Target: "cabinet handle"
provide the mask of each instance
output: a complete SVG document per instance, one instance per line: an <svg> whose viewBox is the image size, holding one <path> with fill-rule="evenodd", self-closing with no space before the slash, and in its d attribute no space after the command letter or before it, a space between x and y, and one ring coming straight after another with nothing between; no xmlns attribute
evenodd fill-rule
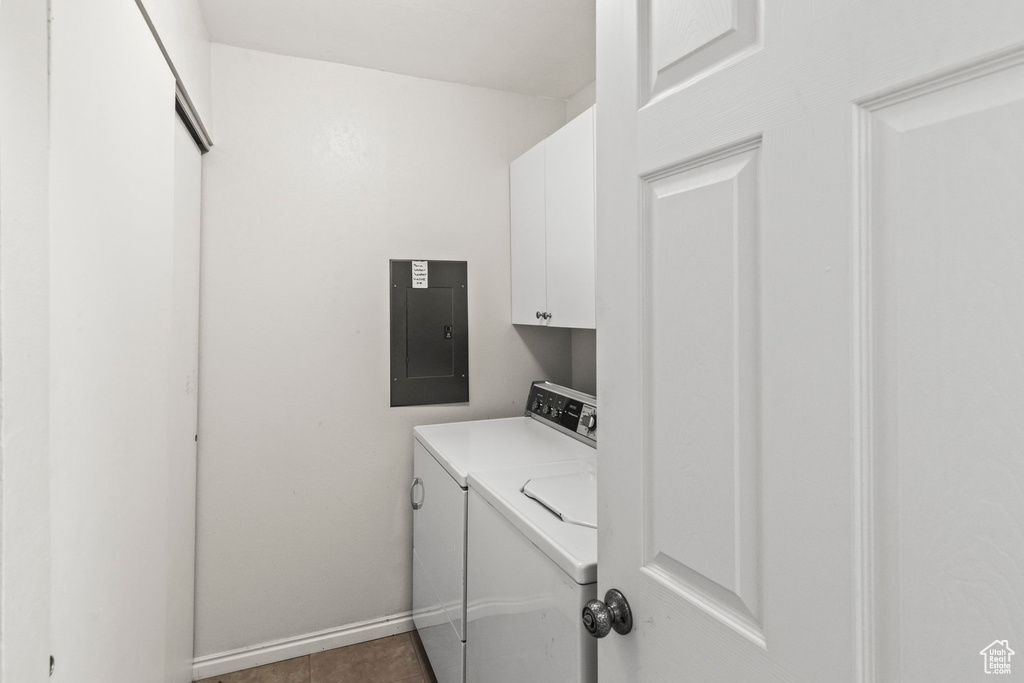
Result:
<svg viewBox="0 0 1024 683"><path fill-rule="evenodd" d="M418 510L422 508L425 497L425 491L422 479L417 477L413 479L410 489L410 501L413 510ZM419 501L417 502L415 498L415 490L418 485L421 491L424 495L421 496Z"/></svg>
<svg viewBox="0 0 1024 683"><path fill-rule="evenodd" d="M536 314L537 319L542 319L546 320L552 317L553 316L549 312L545 312L537 311Z"/></svg>

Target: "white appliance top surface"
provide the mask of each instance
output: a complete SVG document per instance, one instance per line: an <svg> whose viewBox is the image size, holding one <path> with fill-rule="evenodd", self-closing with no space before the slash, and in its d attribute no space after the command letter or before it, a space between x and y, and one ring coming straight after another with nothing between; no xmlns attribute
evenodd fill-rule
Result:
<svg viewBox="0 0 1024 683"><path fill-rule="evenodd" d="M595 473L590 470L561 475L538 477L533 478L526 483L523 489L524 495L535 500L543 505L565 522L597 529L597 505Z"/></svg>
<svg viewBox="0 0 1024 683"><path fill-rule="evenodd" d="M596 522L596 457L572 461L555 462L470 473L469 488L478 493L578 584L594 583L597 579L597 533L596 528L565 522L545 506L523 493L522 489L528 481L553 477L559 478L563 484L571 481L572 485L560 487L569 497L590 497L589 493L581 496L578 490L588 485L593 488L593 516ZM561 502L560 488L557 484L548 486L549 493L555 501Z"/></svg>
<svg viewBox="0 0 1024 683"><path fill-rule="evenodd" d="M414 428L414 436L462 487L467 487L469 473L530 464L593 459L596 455L593 448L528 417L506 418L419 426Z"/></svg>

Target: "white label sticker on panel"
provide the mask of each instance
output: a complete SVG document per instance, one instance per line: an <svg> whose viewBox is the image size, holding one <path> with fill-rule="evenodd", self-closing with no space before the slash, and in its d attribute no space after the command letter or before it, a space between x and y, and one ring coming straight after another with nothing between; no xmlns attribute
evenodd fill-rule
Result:
<svg viewBox="0 0 1024 683"><path fill-rule="evenodd" d="M428 261L414 261L412 263L412 288L428 288Z"/></svg>

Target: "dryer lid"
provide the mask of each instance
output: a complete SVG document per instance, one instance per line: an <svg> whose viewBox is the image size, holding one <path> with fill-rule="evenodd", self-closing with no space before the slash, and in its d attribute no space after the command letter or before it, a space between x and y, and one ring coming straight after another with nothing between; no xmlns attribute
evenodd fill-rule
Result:
<svg viewBox="0 0 1024 683"><path fill-rule="evenodd" d="M593 472L579 472L575 473L530 479L524 486L522 492L527 496L535 500L560 518L563 522L596 529L597 525L596 513L597 509L596 480Z"/></svg>

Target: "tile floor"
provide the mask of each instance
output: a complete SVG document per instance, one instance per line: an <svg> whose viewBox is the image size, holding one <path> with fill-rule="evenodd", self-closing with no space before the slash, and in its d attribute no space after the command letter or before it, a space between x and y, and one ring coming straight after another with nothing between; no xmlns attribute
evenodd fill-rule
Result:
<svg viewBox="0 0 1024 683"><path fill-rule="evenodd" d="M202 680L197 683L438 683L430 667L416 631L314 654Z"/></svg>

